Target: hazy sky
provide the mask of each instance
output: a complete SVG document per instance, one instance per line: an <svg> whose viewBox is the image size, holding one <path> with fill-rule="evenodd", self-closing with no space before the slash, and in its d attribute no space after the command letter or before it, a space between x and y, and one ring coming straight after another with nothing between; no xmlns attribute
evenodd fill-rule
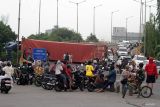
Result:
<svg viewBox="0 0 160 107"><path fill-rule="evenodd" d="M89 34L93 32L93 7L97 5L102 4L102 6L96 8L96 30L95 32L97 37L101 40L105 40L110 41L111 23L111 12L117 10L119 10L119 12L115 13L113 19L113 26L120 27L125 27L126 17L133 16L133 18L129 19L128 22L128 31L131 32L139 32L139 11L140 3L138 3L133 0L87 0L87 2L85 2L79 5L79 33L81 33L83 38L86 38ZM31 34L36 34L38 31L38 14L39 0L20 0L22 1L21 12L21 20L20 35L23 36L27 37ZM76 5L68 2L69 0L59 0L59 26L62 27L67 27L76 31L77 20L76 17L77 13L76 9ZM50 29L56 25L57 18L56 15L57 10L56 3L57 0L42 0L41 19L41 32L45 32L45 30ZM0 0L0 16L4 15L9 17L8 23L15 32L17 33L18 25L18 4L19 0ZM156 14L156 8L152 7L151 11L155 14ZM147 19L148 21L149 13L149 7L147 7ZM156 4L156 0L154 0L152 3L148 3L153 5ZM80 2L84 0L70 0L76 2Z"/></svg>

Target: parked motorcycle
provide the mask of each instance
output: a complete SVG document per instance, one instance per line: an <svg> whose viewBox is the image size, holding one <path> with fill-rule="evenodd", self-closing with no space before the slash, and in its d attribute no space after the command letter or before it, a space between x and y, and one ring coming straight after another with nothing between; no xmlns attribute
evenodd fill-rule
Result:
<svg viewBox="0 0 160 107"><path fill-rule="evenodd" d="M49 74L45 74L47 75L44 75L42 82L42 88L48 90L52 90L53 89L55 85L56 79L55 75Z"/></svg>
<svg viewBox="0 0 160 107"><path fill-rule="evenodd" d="M104 69L104 67L100 67L102 68L98 69L97 74L96 73L95 77L90 77L88 78L87 89L89 92L93 92L94 90L98 88L102 88L103 86L103 81L104 83L103 77L104 79L104 74L102 73L106 72Z"/></svg>
<svg viewBox="0 0 160 107"><path fill-rule="evenodd" d="M28 75L26 74L21 73L19 77L18 79L17 77L17 85L28 85Z"/></svg>
<svg viewBox="0 0 160 107"><path fill-rule="evenodd" d="M7 94L9 94L7 93L11 90L12 86L12 82L11 78L3 78L2 80L1 78L0 87L1 93L3 93L3 92Z"/></svg>
<svg viewBox="0 0 160 107"><path fill-rule="evenodd" d="M72 73L73 75L73 80L71 88L73 90L75 90L79 88L82 92L84 88L84 78L83 73L79 72L81 71L77 71ZM61 90L68 91L66 90L70 88L69 85L69 80L67 80L67 87L64 87L64 85L63 81L61 77L57 76L56 78L55 87L54 86L55 91L63 91Z"/></svg>

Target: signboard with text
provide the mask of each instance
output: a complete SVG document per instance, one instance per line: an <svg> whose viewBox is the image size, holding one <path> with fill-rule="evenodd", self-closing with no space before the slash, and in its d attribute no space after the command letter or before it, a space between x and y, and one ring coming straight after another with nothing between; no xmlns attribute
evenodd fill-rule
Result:
<svg viewBox="0 0 160 107"><path fill-rule="evenodd" d="M34 48L33 51L33 59L35 60L39 60L46 61L47 57L46 50L45 48Z"/></svg>

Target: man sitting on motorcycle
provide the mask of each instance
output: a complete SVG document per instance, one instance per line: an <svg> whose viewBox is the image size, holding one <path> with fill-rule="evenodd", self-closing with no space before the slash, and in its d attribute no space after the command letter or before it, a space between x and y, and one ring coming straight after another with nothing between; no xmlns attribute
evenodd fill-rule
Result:
<svg viewBox="0 0 160 107"><path fill-rule="evenodd" d="M11 86L13 86L13 80L12 75L13 77L14 69L12 67L10 62L7 62L7 65L3 68L1 69L4 71L4 75L0 75L0 82L1 84L1 80L5 78L10 78L11 80Z"/></svg>
<svg viewBox="0 0 160 107"><path fill-rule="evenodd" d="M94 69L91 61L88 61L88 64L86 66L86 76L89 77L94 77L94 73L93 75Z"/></svg>
<svg viewBox="0 0 160 107"><path fill-rule="evenodd" d="M62 66L62 62L59 60L58 60L55 66L55 74L57 77L58 78L63 80L64 89L65 88L67 88L67 82L66 77L64 73L64 71L65 65L63 64Z"/></svg>
<svg viewBox="0 0 160 107"><path fill-rule="evenodd" d="M66 72L66 76L69 81L69 88L71 89L73 79L72 78L72 70L71 65L67 64Z"/></svg>
<svg viewBox="0 0 160 107"><path fill-rule="evenodd" d="M22 85L28 85L29 78L29 74L27 62L23 62L23 65L21 66L20 67L19 80L19 84Z"/></svg>
<svg viewBox="0 0 160 107"><path fill-rule="evenodd" d="M35 71L35 75L38 76L42 76L44 72L44 68L40 65L37 65L34 70Z"/></svg>
<svg viewBox="0 0 160 107"><path fill-rule="evenodd" d="M103 88L97 91L98 92L103 92L109 85L111 89L112 85L113 86L116 80L116 72L114 68L114 64L112 64L110 68L109 75L107 75L107 80L105 80Z"/></svg>
<svg viewBox="0 0 160 107"><path fill-rule="evenodd" d="M89 79L89 81L90 83L93 79L94 75L93 71L94 73L94 68L92 64L92 61L88 61L88 64L86 66L86 77L90 78Z"/></svg>
<svg viewBox="0 0 160 107"><path fill-rule="evenodd" d="M34 69L32 65L32 63L28 63L28 72L29 80L29 84L32 85L33 81L34 73Z"/></svg>

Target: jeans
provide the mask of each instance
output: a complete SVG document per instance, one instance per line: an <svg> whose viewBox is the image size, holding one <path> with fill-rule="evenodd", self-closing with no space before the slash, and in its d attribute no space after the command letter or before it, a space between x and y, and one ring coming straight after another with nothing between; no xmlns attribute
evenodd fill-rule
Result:
<svg viewBox="0 0 160 107"><path fill-rule="evenodd" d="M63 80L63 83L66 87L67 85L67 79L65 75L66 74L60 74L56 76L61 77L59 78Z"/></svg>
<svg viewBox="0 0 160 107"><path fill-rule="evenodd" d="M109 86L113 85L114 83L107 80L104 82L103 90L104 89L105 89Z"/></svg>

